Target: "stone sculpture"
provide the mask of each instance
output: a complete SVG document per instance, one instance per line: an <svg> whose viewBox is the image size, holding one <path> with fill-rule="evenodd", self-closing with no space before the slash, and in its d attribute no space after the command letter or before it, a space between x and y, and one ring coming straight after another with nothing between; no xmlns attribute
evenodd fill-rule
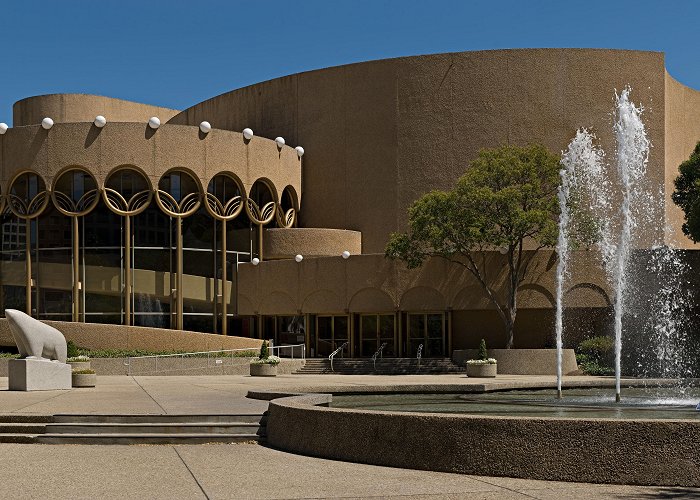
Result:
<svg viewBox="0 0 700 500"><path fill-rule="evenodd" d="M17 345L20 356L27 359L54 360L65 364L67 355L67 345L63 334L58 330L37 320L19 310L5 309L5 315L9 324L11 333Z"/></svg>

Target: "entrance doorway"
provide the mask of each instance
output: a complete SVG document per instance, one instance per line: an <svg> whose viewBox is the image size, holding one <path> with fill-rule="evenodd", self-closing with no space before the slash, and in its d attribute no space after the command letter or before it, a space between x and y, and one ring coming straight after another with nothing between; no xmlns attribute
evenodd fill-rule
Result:
<svg viewBox="0 0 700 500"><path fill-rule="evenodd" d="M336 349L349 340L348 317L346 314L341 316L316 316L316 329L315 327L316 336L315 340L316 345L315 352L317 357L327 357Z"/></svg>
<svg viewBox="0 0 700 500"><path fill-rule="evenodd" d="M416 357L420 345L423 344L422 357L445 357L445 313L408 313L407 338L407 350L406 354L410 357Z"/></svg>
<svg viewBox="0 0 700 500"><path fill-rule="evenodd" d="M360 357L371 357L379 348L384 343L386 343L382 355L388 357L396 357L397 353L396 344L396 320L394 314L363 314L360 318Z"/></svg>

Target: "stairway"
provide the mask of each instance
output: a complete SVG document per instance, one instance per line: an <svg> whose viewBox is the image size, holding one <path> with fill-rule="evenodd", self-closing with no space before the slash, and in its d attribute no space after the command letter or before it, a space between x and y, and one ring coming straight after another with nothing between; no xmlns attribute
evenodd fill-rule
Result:
<svg viewBox="0 0 700 500"><path fill-rule="evenodd" d="M425 358L421 360L419 368L417 358L390 358L376 359L376 370L371 358L336 358L333 362L333 372L330 368L330 361L326 358L307 358L304 366L293 373L298 374L335 374L354 375L369 374L392 375L464 373L465 369L453 363L450 358Z"/></svg>
<svg viewBox="0 0 700 500"><path fill-rule="evenodd" d="M0 442L59 444L189 444L264 441L267 416L263 414L225 415L85 415L62 414L52 416L0 415Z"/></svg>

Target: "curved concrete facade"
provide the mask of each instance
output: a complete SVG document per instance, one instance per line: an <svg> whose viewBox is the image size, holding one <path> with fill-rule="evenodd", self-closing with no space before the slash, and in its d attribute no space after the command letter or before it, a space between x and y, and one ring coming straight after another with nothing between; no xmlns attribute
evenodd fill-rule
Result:
<svg viewBox="0 0 700 500"><path fill-rule="evenodd" d="M147 122L150 117L158 116L163 123L179 112L177 110L108 97L84 94L50 94L26 98L15 103L13 107L13 123L15 127L40 123L46 117L50 117L56 122L64 123L75 122L92 122L98 114L107 117L109 122Z"/></svg>
<svg viewBox="0 0 700 500"><path fill-rule="evenodd" d="M6 202L10 182L18 172L35 171L52 191L55 177L69 167L79 167L94 175L99 190L114 169L132 166L147 176L155 193L162 176L175 168L195 175L201 197L214 176L224 173L235 178L246 193L229 210L248 215L249 227L234 223L236 241L247 238L234 260L200 276L174 269L176 258L168 269L134 269L133 278L157 305L184 307L174 290L191 302L191 314L211 314L215 331L218 315L232 314L251 322L247 335L297 342L304 338L310 350L320 328L330 336L322 341L333 346L349 340L352 354L366 354L364 330L375 324L377 345L393 332L398 354L414 354L419 343L405 345L412 329L440 328L443 342L438 355L449 356L453 349L475 348L482 337L494 348L502 346L502 324L476 281L462 269L436 260L413 272L382 257L390 232L405 230L408 206L429 190L450 188L482 148L540 142L555 152L564 150L580 126L594 131L604 151L615 151L610 115L615 91L630 85L634 102L644 105L644 122L652 145L646 177L651 190L664 195L651 209L637 246L643 249L664 243L690 249L697 248L679 232L683 214L669 201L678 164L686 159L700 135L700 93L673 80L665 71L663 53L588 49L535 49L451 53L367 62L290 75L219 95L180 112L98 96L57 94L26 99L15 104L15 126L0 137L0 187ZM556 258L550 250L540 252L521 289L515 346L538 349L550 344ZM581 331L572 338L602 331L611 305L607 282L591 253L580 252L567 297L570 321ZM118 265L91 274L105 278L86 286L89 293L123 294ZM22 259L3 263L2 282L17 288L32 280L22 272ZM219 240L207 241L209 254L187 254L185 267L218 258L218 242L226 238L225 223ZM494 280L503 284L502 258L494 252L484 255ZM250 207L247 203L262 182L271 191L263 206ZM223 205L210 228L196 228L202 238L222 228ZM152 115L160 116L163 126L153 131L145 122ZM91 123L97 113L107 117L107 126L100 130ZM45 115L57 122L48 132L37 125ZM197 127L206 119L215 129L204 135ZM276 261L239 265L261 255ZM256 133L250 142L240 134L248 126ZM220 280L221 269L234 264L236 270ZM283 136L287 144L279 149L272 139ZM306 150L301 159L293 148L299 144ZM291 258L298 253L306 257L300 265ZM338 256L346 249L353 255L347 261ZM73 295L79 291L74 272Z"/></svg>

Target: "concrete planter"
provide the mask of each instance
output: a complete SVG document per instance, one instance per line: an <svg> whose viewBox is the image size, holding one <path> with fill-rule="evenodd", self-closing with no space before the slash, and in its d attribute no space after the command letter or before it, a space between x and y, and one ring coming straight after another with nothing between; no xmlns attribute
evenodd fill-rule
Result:
<svg viewBox="0 0 700 500"><path fill-rule="evenodd" d="M273 377L277 375L277 365L269 364L250 364L250 375L253 376L269 377Z"/></svg>
<svg viewBox="0 0 700 500"><path fill-rule="evenodd" d="M71 370L84 370L91 369L91 365L90 361L73 361L67 363L71 366Z"/></svg>
<svg viewBox="0 0 700 500"><path fill-rule="evenodd" d="M512 375L556 375L556 349L515 349L488 349L488 357L496 358L498 365L498 373ZM563 349L563 375L571 375L578 374L578 367L573 349ZM465 361L476 358L478 354L478 349L453 350L452 360L459 365L463 365Z"/></svg>
<svg viewBox="0 0 700 500"><path fill-rule="evenodd" d="M88 374L72 373L72 387L95 387L96 383L96 374Z"/></svg>
<svg viewBox="0 0 700 500"><path fill-rule="evenodd" d="M492 378L496 377L497 373L497 364L466 364L466 371L468 377L479 378Z"/></svg>

